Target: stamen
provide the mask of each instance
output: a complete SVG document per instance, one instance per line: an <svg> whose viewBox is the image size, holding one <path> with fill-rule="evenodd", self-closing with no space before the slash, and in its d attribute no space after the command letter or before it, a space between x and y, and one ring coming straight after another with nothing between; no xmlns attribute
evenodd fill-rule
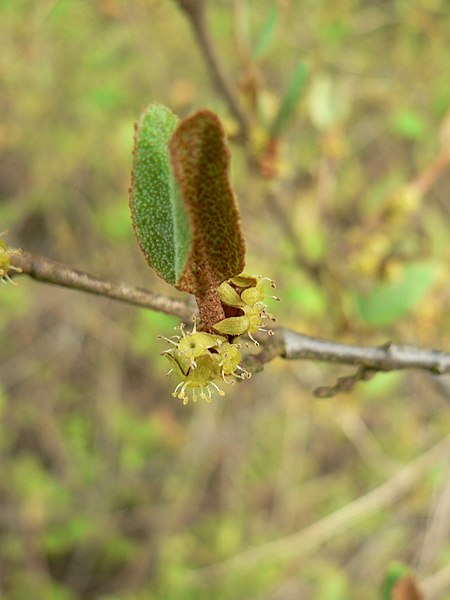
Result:
<svg viewBox="0 0 450 600"><path fill-rule="evenodd" d="M197 329L196 331L197 323L197 319L196 315L193 315L192 318L193 324L193 328L192 333L196 333Z"/></svg>
<svg viewBox="0 0 450 600"><path fill-rule="evenodd" d="M248 337L253 341L256 346L259 346L260 345L258 341L254 338L250 332L248 332Z"/></svg>
<svg viewBox="0 0 450 600"><path fill-rule="evenodd" d="M220 396L225 396L225 392L218 387L212 380L210 383L210 385L211 385L216 389Z"/></svg>
<svg viewBox="0 0 450 600"><path fill-rule="evenodd" d="M173 392L172 395L173 397L177 397L178 390L183 386L183 382L180 382L176 387Z"/></svg>
<svg viewBox="0 0 450 600"><path fill-rule="evenodd" d="M172 340L164 336L158 334L157 339L166 341L171 344L175 346L178 346L178 344Z"/></svg>

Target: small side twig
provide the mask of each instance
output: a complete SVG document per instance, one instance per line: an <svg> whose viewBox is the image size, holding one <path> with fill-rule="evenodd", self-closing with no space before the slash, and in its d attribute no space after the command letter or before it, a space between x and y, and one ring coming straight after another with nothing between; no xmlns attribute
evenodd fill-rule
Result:
<svg viewBox="0 0 450 600"><path fill-rule="evenodd" d="M223 98L227 104L230 111L239 124L241 137L245 139L248 135L248 121L241 109L237 99L228 83L221 65L219 61L218 54L216 50L206 24L205 9L205 0L176 0L179 7L185 14L193 31L195 38L217 91Z"/></svg>
<svg viewBox="0 0 450 600"><path fill-rule="evenodd" d="M319 398L330 398L340 393L347 392L345 393L351 392L357 383L361 381L367 381L373 378L375 374L379 371L365 367L359 367L356 372L350 375L338 377L338 378L335 384L327 386L318 386L313 392L314 395Z"/></svg>

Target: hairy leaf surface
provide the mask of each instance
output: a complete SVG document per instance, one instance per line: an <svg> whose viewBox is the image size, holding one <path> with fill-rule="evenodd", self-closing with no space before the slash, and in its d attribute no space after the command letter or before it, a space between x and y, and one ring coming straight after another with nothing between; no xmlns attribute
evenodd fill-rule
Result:
<svg viewBox="0 0 450 600"><path fill-rule="evenodd" d="M175 286L184 269L191 244L191 235L187 214L180 197L180 191L172 172L169 155L168 145L180 119L163 105L152 104L143 111L136 126L134 154L134 163L130 193L130 206L134 228L139 245L147 261L165 281Z"/></svg>
<svg viewBox="0 0 450 600"><path fill-rule="evenodd" d="M207 295L224 281L237 275L244 269L245 247L236 200L229 181L229 151L225 141L225 135L218 117L209 111L203 110L182 121L176 130L170 142L170 153L174 172L190 222L192 237L192 245L185 268L177 284L178 289L194 294L198 298Z"/></svg>

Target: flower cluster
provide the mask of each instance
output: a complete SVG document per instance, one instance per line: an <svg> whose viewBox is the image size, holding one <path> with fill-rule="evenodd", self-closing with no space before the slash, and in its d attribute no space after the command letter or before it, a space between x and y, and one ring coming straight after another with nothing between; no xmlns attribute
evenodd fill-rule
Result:
<svg viewBox="0 0 450 600"><path fill-rule="evenodd" d="M221 284L218 289L218 293L221 301L224 305L239 309L241 315L226 318L215 325L214 329L220 333L229 335L233 337L237 336L246 335L257 345L260 345L252 336L259 331L267 332L269 335L273 335L273 331L265 328L267 319L274 321L276 320L271 314L267 312L267 305L264 301L266 296L264 286L267 281L273 288L275 285L272 279L257 276L249 276L243 274L239 276Z"/></svg>
<svg viewBox="0 0 450 600"><path fill-rule="evenodd" d="M241 354L237 345L230 343L222 336L196 331L195 321L193 332L185 333L183 326L180 326L181 336L175 336L171 339L161 337L174 346L163 353L170 361L172 367L168 374L174 371L180 380L172 395L183 400L183 404L187 404L190 398L187 392L191 393L192 400L197 402L197 391L199 396L209 402L212 398L212 391L217 391L222 397L224 394L215 381L222 381L226 383L233 383L235 379L227 380L227 376L244 379L251 376L239 365Z"/></svg>
<svg viewBox="0 0 450 600"><path fill-rule="evenodd" d="M218 293L226 314L231 312L238 315L225 318L213 327L219 334L213 334L197 330L195 320L192 332L185 332L184 327L180 326L180 335L174 336L170 339L160 336L173 346L163 352L172 365L168 375L174 372L180 380L172 395L182 400L184 405L191 399L195 402L198 397L210 402L214 391L223 396L224 392L218 385L221 381L230 385L237 379L250 378L251 374L240 366L241 357L240 346L236 342L237 338L246 334L258 345L252 334L261 331L273 332L264 328L265 320L274 319L266 310L264 285L268 281L274 288L274 282L266 278L242 275L221 284Z"/></svg>
<svg viewBox="0 0 450 600"><path fill-rule="evenodd" d="M15 255L20 254L21 251L19 249L15 249L9 248L4 240L0 239L0 280L4 283L10 282L14 285L16 285L9 276L8 272L11 270L18 272L21 272L21 268L11 265L10 258ZM0 236L4 235L5 232L1 232Z"/></svg>

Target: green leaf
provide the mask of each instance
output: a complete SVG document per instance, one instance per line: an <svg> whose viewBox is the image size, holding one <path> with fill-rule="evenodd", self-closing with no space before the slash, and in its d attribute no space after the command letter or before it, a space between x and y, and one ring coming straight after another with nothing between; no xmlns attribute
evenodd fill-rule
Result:
<svg viewBox="0 0 450 600"><path fill-rule="evenodd" d="M394 562L389 565L388 570L386 574L382 589L382 596L383 600L423 600L423 596L415 580L411 575L408 567L402 563L398 562Z"/></svg>
<svg viewBox="0 0 450 600"><path fill-rule="evenodd" d="M188 215L192 234L192 247L184 270L177 282L177 288L195 295L197 299L214 290L224 281L241 273L245 263L245 245L240 226L240 218L236 200L229 181L229 170L230 154L226 144L224 131L217 116L209 111L203 110L182 121L176 130L170 142L170 152L174 173L180 189L183 202Z"/></svg>
<svg viewBox="0 0 450 600"><path fill-rule="evenodd" d="M398 581L409 574L410 570L407 566L400 562L394 560L389 566L383 583L382 592L382 596L383 600L391 600L392 590L397 582Z"/></svg>
<svg viewBox="0 0 450 600"><path fill-rule="evenodd" d="M300 63L296 69L290 83L282 100L277 114L271 128L271 136L275 138L279 137L288 124L292 117L305 84L308 70L306 64Z"/></svg>
<svg viewBox="0 0 450 600"><path fill-rule="evenodd" d="M273 39L278 18L278 7L276 3L273 3L272 7L268 16L264 23L258 39L256 43L255 48L253 55L256 60L260 59L265 53L270 44Z"/></svg>
<svg viewBox="0 0 450 600"><path fill-rule="evenodd" d="M426 124L421 115L415 112L408 110L401 110L394 115L392 121L392 127L395 133L400 137L408 139L419 139L423 138L426 132Z"/></svg>
<svg viewBox="0 0 450 600"><path fill-rule="evenodd" d="M439 272L439 266L434 263L425 262L407 264L402 275L397 281L379 283L368 295L356 297L356 304L361 317L365 322L371 325L385 325L391 323L415 307L425 295L435 280Z"/></svg>
<svg viewBox="0 0 450 600"><path fill-rule="evenodd" d="M136 126L134 157L134 163L130 193L130 206L133 224L139 245L147 261L163 279L175 286L185 267L191 241L191 235L187 214L181 201L180 192L172 173L169 155L168 145L178 123L178 117L165 107L157 104L152 104L143 111Z"/></svg>

